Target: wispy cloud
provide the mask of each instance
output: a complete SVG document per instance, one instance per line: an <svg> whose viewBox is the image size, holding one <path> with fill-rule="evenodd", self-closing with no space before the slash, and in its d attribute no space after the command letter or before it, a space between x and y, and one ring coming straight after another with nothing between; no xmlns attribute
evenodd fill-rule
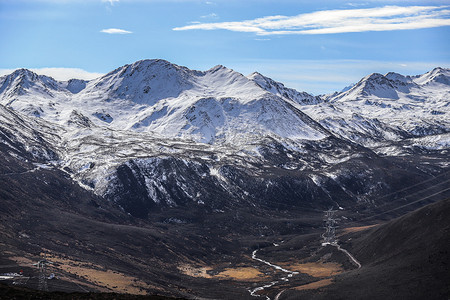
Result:
<svg viewBox="0 0 450 300"><path fill-rule="evenodd" d="M121 0L102 0L102 2L107 2L108 3L112 6L115 4L113 3L117 3Z"/></svg>
<svg viewBox="0 0 450 300"><path fill-rule="evenodd" d="M359 7L366 6L369 4L366 2L349 2L345 4L352 7Z"/></svg>
<svg viewBox="0 0 450 300"><path fill-rule="evenodd" d="M132 32L127 30L114 28L110 28L108 29L104 29L99 32L110 34L131 34Z"/></svg>
<svg viewBox="0 0 450 300"><path fill-rule="evenodd" d="M209 19L217 19L218 17L219 16L215 13L209 13L211 14L201 16L200 18Z"/></svg>
<svg viewBox="0 0 450 300"><path fill-rule="evenodd" d="M327 10L293 16L281 16L283 15L270 16L249 20L230 22L202 23L173 28L178 31L185 30L216 30L220 29L241 32L252 32L258 35L286 35L309 34L329 34L355 32L403 30L450 26L450 11L449 6L386 6L382 7L359 9Z"/></svg>
<svg viewBox="0 0 450 300"><path fill-rule="evenodd" d="M97 78L104 75L103 73L89 72L79 68L32 68L30 70L40 75L44 75L52 77L57 80L65 81L73 78L80 79L88 80ZM11 74L16 69L0 69L0 76Z"/></svg>

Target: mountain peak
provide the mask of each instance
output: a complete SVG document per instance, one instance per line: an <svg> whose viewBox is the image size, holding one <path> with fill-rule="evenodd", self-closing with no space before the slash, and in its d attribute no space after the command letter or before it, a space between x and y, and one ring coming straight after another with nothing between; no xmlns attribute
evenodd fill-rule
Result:
<svg viewBox="0 0 450 300"><path fill-rule="evenodd" d="M448 77L449 75L450 77L450 68L447 68L437 67L435 68L428 73L430 73L435 76L444 75Z"/></svg>
<svg viewBox="0 0 450 300"><path fill-rule="evenodd" d="M414 82L420 85L433 84L441 84L450 85L450 69L448 68L437 67L432 70L422 75L414 77Z"/></svg>
<svg viewBox="0 0 450 300"><path fill-rule="evenodd" d="M399 92L404 94L409 92L413 89L418 88L421 86L432 84L441 84L450 85L450 69L441 67L437 67L432 70L422 75L411 76L407 76L394 72L389 72L384 75L377 73L373 73L364 77L356 84L349 89L346 88L339 93L334 94L329 97L330 101L339 101L358 100L367 97L375 97L394 100L399 99Z"/></svg>
<svg viewBox="0 0 450 300"><path fill-rule="evenodd" d="M259 77L267 78L267 77L256 71L247 76L248 78L252 78Z"/></svg>
<svg viewBox="0 0 450 300"><path fill-rule="evenodd" d="M283 84L272 79L258 72L254 72L247 76L247 78L255 82L259 85L265 89L269 91L274 87L280 87L285 88L284 84Z"/></svg>
<svg viewBox="0 0 450 300"><path fill-rule="evenodd" d="M368 75L361 80L362 81L374 81L372 80L376 81L385 79L385 76L379 73L373 73L369 75Z"/></svg>
<svg viewBox="0 0 450 300"><path fill-rule="evenodd" d="M49 95L53 94L49 90L57 90L59 87L59 82L50 77L43 75L39 75L28 69L22 68L16 70L10 74L6 76L2 77L2 81L0 81L0 93L1 93L10 97L14 95L23 95L28 94L31 89L39 93L43 92Z"/></svg>
<svg viewBox="0 0 450 300"><path fill-rule="evenodd" d="M269 92L279 96L285 99L291 100L295 102L303 105L308 104L315 104L322 101L321 99L305 92L299 92L294 89L286 87L283 83L278 82L266 76L265 76L258 72L254 72L247 76L247 78L253 81L265 90Z"/></svg>
<svg viewBox="0 0 450 300"><path fill-rule="evenodd" d="M373 73L362 78L359 82L349 89L336 95L333 100L355 100L361 97L372 96L383 98L398 99L398 95L393 82L386 77L379 73Z"/></svg>
<svg viewBox="0 0 450 300"><path fill-rule="evenodd" d="M40 76L28 69L22 68L19 69L16 69L14 72L9 75L10 76L13 78L19 78L17 77L25 78L29 80L34 81Z"/></svg>
<svg viewBox="0 0 450 300"><path fill-rule="evenodd" d="M386 78L392 82L397 88L406 87L414 84L410 76L405 76L398 73L392 72L390 72L386 74L385 77Z"/></svg>
<svg viewBox="0 0 450 300"><path fill-rule="evenodd" d="M135 74L143 74L142 76L146 77L150 76L154 76L158 75L158 73L167 71L168 70L187 70L187 68L181 67L168 61L161 59L143 59L130 64L127 64L116 69L103 76L102 78L121 77L131 77Z"/></svg>
<svg viewBox="0 0 450 300"><path fill-rule="evenodd" d="M233 70L226 67L222 65L217 65L213 67L206 71L208 73L214 73L218 71L233 71Z"/></svg>
<svg viewBox="0 0 450 300"><path fill-rule="evenodd" d="M402 81L406 80L407 76L406 78L404 75L394 72L389 72L384 75L384 76L390 80L394 80L395 82L395 80Z"/></svg>
<svg viewBox="0 0 450 300"><path fill-rule="evenodd" d="M10 74L5 76L7 81L8 79L12 82L16 82L16 84L19 84L24 87L30 87L27 85L40 81L44 85L52 89L57 89L58 81L51 77L46 75L40 75L28 69L24 68L19 68L21 69L17 69Z"/></svg>
<svg viewBox="0 0 450 300"><path fill-rule="evenodd" d="M284 84L277 82L270 78L261 74L262 73L257 72L253 72L253 73L247 76L247 78L255 82L262 87L267 90L272 88L273 87L278 87L276 86L283 87L284 89Z"/></svg>
<svg viewBox="0 0 450 300"><path fill-rule="evenodd" d="M449 68L436 67L432 70L430 71L432 72L449 72L450 70Z"/></svg>
<svg viewBox="0 0 450 300"><path fill-rule="evenodd" d="M165 67L180 67L166 60L162 59L144 59L135 62L131 64L131 66L138 67L158 66Z"/></svg>

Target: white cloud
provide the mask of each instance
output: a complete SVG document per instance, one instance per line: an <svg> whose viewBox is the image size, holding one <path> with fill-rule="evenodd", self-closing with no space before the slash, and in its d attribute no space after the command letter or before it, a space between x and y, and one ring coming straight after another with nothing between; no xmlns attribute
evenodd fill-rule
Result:
<svg viewBox="0 0 450 300"><path fill-rule="evenodd" d="M185 30L216 30L220 29L241 32L253 32L259 35L286 35L309 34L327 34L372 31L383 31L417 29L445 26L450 26L450 13L449 6L385 6L384 7L357 9L331 10L320 11L292 16L270 16L249 20L233 22L202 23L173 28L178 31Z"/></svg>
<svg viewBox="0 0 450 300"><path fill-rule="evenodd" d="M12 73L12 71L13 73L15 69L0 69L0 76L8 75Z"/></svg>
<svg viewBox="0 0 450 300"><path fill-rule="evenodd" d="M133 32L121 29L114 28L110 28L108 29L104 29L99 32L110 34L130 34Z"/></svg>
<svg viewBox="0 0 450 300"><path fill-rule="evenodd" d="M348 6L355 7L359 7L366 6L369 4L366 2L359 2L355 3L353 2L349 2L345 4Z"/></svg>
<svg viewBox="0 0 450 300"><path fill-rule="evenodd" d="M104 75L103 73L88 72L82 69L76 68L32 68L30 70L40 75L44 75L52 77L57 80L64 81L75 78L80 79L88 80L97 78ZM0 69L0 76L6 75L10 74L16 70L14 69Z"/></svg>
<svg viewBox="0 0 450 300"><path fill-rule="evenodd" d="M219 16L215 13L209 13L211 14L201 16L200 18L213 19L217 19L218 17Z"/></svg>
<svg viewBox="0 0 450 300"><path fill-rule="evenodd" d="M121 0L102 0L102 2L108 2L112 7L117 1L117 3Z"/></svg>

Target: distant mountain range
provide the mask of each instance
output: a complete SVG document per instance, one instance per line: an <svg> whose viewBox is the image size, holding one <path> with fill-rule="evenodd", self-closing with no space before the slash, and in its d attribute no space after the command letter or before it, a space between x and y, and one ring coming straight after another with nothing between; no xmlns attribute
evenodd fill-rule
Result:
<svg viewBox="0 0 450 300"><path fill-rule="evenodd" d="M220 65L206 71L196 71L161 60L143 60L119 68L99 78L88 81L74 79L63 82L22 68L0 78L0 136L4 154L66 172L83 187L115 203L126 212L136 217L147 218L150 212L165 207L193 207L208 210L219 211L241 206L279 208L291 206L301 209L320 209L331 206L349 208L361 203L376 204L377 197L410 183L418 182L446 170L449 164L450 126L450 69L438 68L419 76L405 76L394 73L368 75L348 89L329 95L315 96L289 88L258 73L246 76Z"/></svg>

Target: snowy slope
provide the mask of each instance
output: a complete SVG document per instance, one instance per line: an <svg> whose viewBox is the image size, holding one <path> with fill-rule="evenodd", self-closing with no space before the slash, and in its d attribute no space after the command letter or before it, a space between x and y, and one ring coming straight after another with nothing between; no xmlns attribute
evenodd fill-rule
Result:
<svg viewBox="0 0 450 300"><path fill-rule="evenodd" d="M274 81L273 79L266 77L258 72L254 72L247 77L255 82L264 89L276 95L295 102L301 104L316 104L322 102L321 98L317 96L314 96L305 92L298 92L297 90L285 87L282 83Z"/></svg>
<svg viewBox="0 0 450 300"><path fill-rule="evenodd" d="M262 89L244 76L223 66L217 66L205 72L193 71L162 60L146 60L122 67L88 84L85 90L74 97L75 101L87 101L102 104L104 114L107 107L111 107L107 112L111 117L110 127L144 132L155 132L168 137L181 137L208 143L235 143L247 139L258 139L262 136L269 134L296 139L320 139L326 136L324 132L308 125L309 121L304 122L302 113L292 110L286 102ZM286 119L281 121L276 118L281 113ZM285 120L296 125L287 126ZM124 109L115 109L118 105Z"/></svg>
<svg viewBox="0 0 450 300"><path fill-rule="evenodd" d="M206 71L197 71L175 65L163 60L143 60L121 67L98 79L87 81L74 79L62 83L46 76L39 76L28 70L21 69L0 78L0 103L18 112L70 128L70 132L82 137L85 128L103 128L157 134L162 137L183 139L213 144L241 145L254 143L266 137L300 142L306 140L320 140L333 134L373 149L406 139L447 133L450 127L448 119L449 107L449 69L437 68L422 75L406 76L392 72L385 75L375 73L367 76L347 90L321 98L287 88L282 84L255 72L247 77L223 66L218 66Z"/></svg>
<svg viewBox="0 0 450 300"><path fill-rule="evenodd" d="M37 75L29 71L20 70L2 79L4 90L1 94L1 104L29 115L37 116L62 125L73 124L74 113L82 115L95 125L141 132L154 132L167 137L181 137L207 143L236 143L249 140L257 140L266 135L270 135L299 140L315 140L325 138L328 133L297 109L292 109L292 105L282 98L267 91L245 76L223 66L217 66L204 72L191 70L175 65L163 60L144 60L119 68L100 78L88 82L72 80L68 82L57 82L50 78Z"/></svg>
<svg viewBox="0 0 450 300"><path fill-rule="evenodd" d="M15 157L21 157L25 160L30 159L35 159L38 161L52 161L57 159L57 155L53 146L59 143L59 136L55 133L61 129L36 118L29 118L0 105L0 146L4 149L11 155Z"/></svg>
<svg viewBox="0 0 450 300"><path fill-rule="evenodd" d="M31 152L36 152L39 147L53 149L47 161L57 167L66 171L85 188L92 189L98 194L110 198L124 206L138 196L130 197L130 191L138 187L124 186L123 170L132 169L142 189L145 203L156 203L175 206L183 196L195 201L212 192L198 190L198 182L207 182L206 175L212 181L207 189L217 190L216 185L225 186L232 184L224 182L219 170L225 164L237 165L254 174L260 172L253 164L274 164L266 158L285 151L284 147L299 149L304 142L324 140L331 135L317 123L292 105L292 101L273 94L263 88L247 77L223 66L218 66L206 71L195 71L160 60L144 60L119 68L100 78L89 81L73 79L62 83L23 69L0 78L1 89L0 98L1 107L7 112L25 115L30 122L31 133L22 128L15 138ZM347 150L336 153L320 154L318 149L315 154L294 163L289 162L292 158L277 159L283 168L309 168L326 161L341 161L352 155ZM3 131L9 133L22 126L5 120ZM177 171L165 168L168 162L183 165ZM31 136L39 136L40 143L36 147ZM234 187L228 186L223 192L227 194L234 191ZM272 145L280 143L284 145L279 149L271 149ZM187 182L181 179L195 174L196 177ZM176 194L171 193L172 189L180 189ZM180 175L181 169L186 174Z"/></svg>
<svg viewBox="0 0 450 300"><path fill-rule="evenodd" d="M219 208L226 203L247 203L253 206L256 201L296 201L301 204L310 201L362 201L389 184L383 170L385 162L380 165L372 150L384 155L395 155L419 151L437 151L444 156L448 148L449 114L448 69L436 69L423 75L411 77L393 73L369 75L348 90L325 97L318 97L296 91L258 73L246 76L220 65L206 71L195 71L160 60L143 60L119 68L97 79L86 81L75 79L63 82L22 69L0 78L0 125L1 143L16 155L45 162L65 171L84 187L119 204L126 211L143 218L155 206L195 205ZM436 160L435 165L440 166L443 162Z"/></svg>
<svg viewBox="0 0 450 300"><path fill-rule="evenodd" d="M444 134L450 131L450 106L449 102L450 96L450 87L449 83L450 73L448 69L437 68L425 74L416 76L405 76L395 73L389 73L385 75L375 73L367 76L347 91L331 95L326 102L311 106L304 106L303 110L330 131L340 136L374 149L389 142L395 142L410 138Z"/></svg>

